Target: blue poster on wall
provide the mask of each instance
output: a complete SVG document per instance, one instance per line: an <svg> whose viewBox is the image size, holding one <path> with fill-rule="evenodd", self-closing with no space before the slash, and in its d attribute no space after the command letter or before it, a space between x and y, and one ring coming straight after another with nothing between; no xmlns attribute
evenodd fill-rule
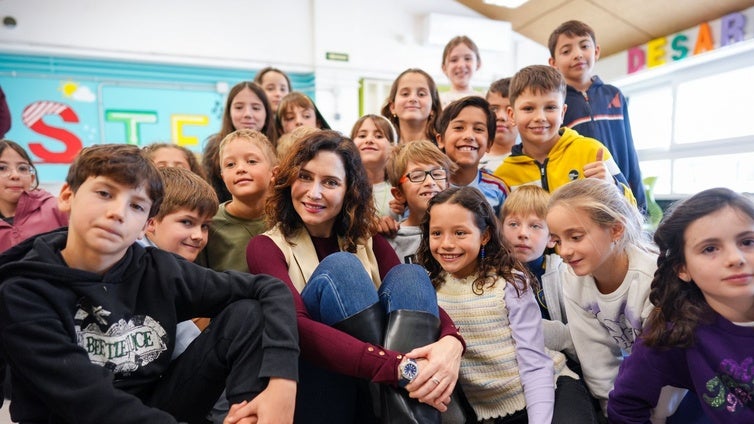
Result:
<svg viewBox="0 0 754 424"><path fill-rule="evenodd" d="M141 146L156 142L172 142L201 153L205 140L220 129L227 90L238 82L252 79L255 71L63 58L59 57L0 54L0 85L5 93L11 113L12 127L5 137L22 145L32 157L39 172L39 181L62 182L72 160L82 147L102 143L128 143ZM313 97L315 77L310 73L302 74L290 73L293 88Z"/></svg>

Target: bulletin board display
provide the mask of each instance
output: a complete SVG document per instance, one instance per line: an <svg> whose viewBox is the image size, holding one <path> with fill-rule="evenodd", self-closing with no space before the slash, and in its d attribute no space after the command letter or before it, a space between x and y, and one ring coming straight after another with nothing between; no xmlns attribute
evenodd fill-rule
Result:
<svg viewBox="0 0 754 424"><path fill-rule="evenodd" d="M12 125L5 137L22 145L30 154L39 172L40 181L56 182L64 180L69 164L83 147L103 143L126 143L142 146L156 142L171 142L200 153L207 138L220 129L227 90L238 82L253 79L257 69L245 70L67 58L63 57L0 54L0 83L10 110ZM289 73L293 88L314 97L314 73Z"/></svg>

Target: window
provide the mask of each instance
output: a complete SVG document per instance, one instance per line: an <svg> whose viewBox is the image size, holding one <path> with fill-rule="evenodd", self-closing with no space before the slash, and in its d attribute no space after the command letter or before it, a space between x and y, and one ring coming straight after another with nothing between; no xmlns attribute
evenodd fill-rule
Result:
<svg viewBox="0 0 754 424"><path fill-rule="evenodd" d="M678 83L676 99L675 141L680 144L708 141L754 135L754 120L749 106L754 96L754 66L744 68Z"/></svg>
<svg viewBox="0 0 754 424"><path fill-rule="evenodd" d="M642 91L632 95L628 101L629 109L629 117L631 121L633 139L637 150L654 149L668 149L671 143L673 100L672 89L668 87L659 87L654 89ZM636 122L641 122L641 125L636 125Z"/></svg>
<svg viewBox="0 0 754 424"><path fill-rule="evenodd" d="M671 193L672 173L672 165L670 160L658 160L654 161L641 161L640 165L643 178L651 176L657 176L658 178L655 184L654 189L655 197L659 194L666 194Z"/></svg>
<svg viewBox="0 0 754 424"><path fill-rule="evenodd" d="M754 153L737 154L710 156L698 156L673 160L673 188L680 193L694 193L705 188L718 187L727 187L738 192L754 192Z"/></svg>
<svg viewBox="0 0 754 424"><path fill-rule="evenodd" d="M654 191L657 198L675 198L687 196L708 188L723 186L742 192L754 192L754 118L749 107L754 95L754 40L749 40L732 49L726 47L683 62L666 65L665 72L647 71L645 79L627 78L625 84L616 83L627 97L632 131L643 177L658 176Z"/></svg>

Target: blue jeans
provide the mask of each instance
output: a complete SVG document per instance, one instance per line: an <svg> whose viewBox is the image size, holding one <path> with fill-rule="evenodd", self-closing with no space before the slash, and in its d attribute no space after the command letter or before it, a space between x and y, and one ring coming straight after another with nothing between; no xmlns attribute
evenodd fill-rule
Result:
<svg viewBox="0 0 754 424"><path fill-rule="evenodd" d="M382 304L386 314L401 309L426 312L439 317L436 294L424 268L418 265L402 264L396 266L387 273L378 291L363 265L354 254L343 252L336 252L322 260L301 292L301 296L310 315L313 319L328 325L333 325L364 310L378 302Z"/></svg>

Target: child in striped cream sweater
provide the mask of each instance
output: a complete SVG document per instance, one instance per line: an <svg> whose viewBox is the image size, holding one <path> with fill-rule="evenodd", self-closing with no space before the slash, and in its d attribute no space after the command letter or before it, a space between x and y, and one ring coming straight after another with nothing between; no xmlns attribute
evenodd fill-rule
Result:
<svg viewBox="0 0 754 424"><path fill-rule="evenodd" d="M565 368L565 359L562 353L545 351L540 312L524 272L502 241L497 218L482 193L471 187L453 187L438 194L430 200L426 218L422 224L423 238L417 254L419 263L426 267L437 290L438 302L454 320L467 343L467 350L461 362L459 382L479 421L494 423L528 422L533 423L550 423L553 419L555 370L559 373Z"/></svg>

